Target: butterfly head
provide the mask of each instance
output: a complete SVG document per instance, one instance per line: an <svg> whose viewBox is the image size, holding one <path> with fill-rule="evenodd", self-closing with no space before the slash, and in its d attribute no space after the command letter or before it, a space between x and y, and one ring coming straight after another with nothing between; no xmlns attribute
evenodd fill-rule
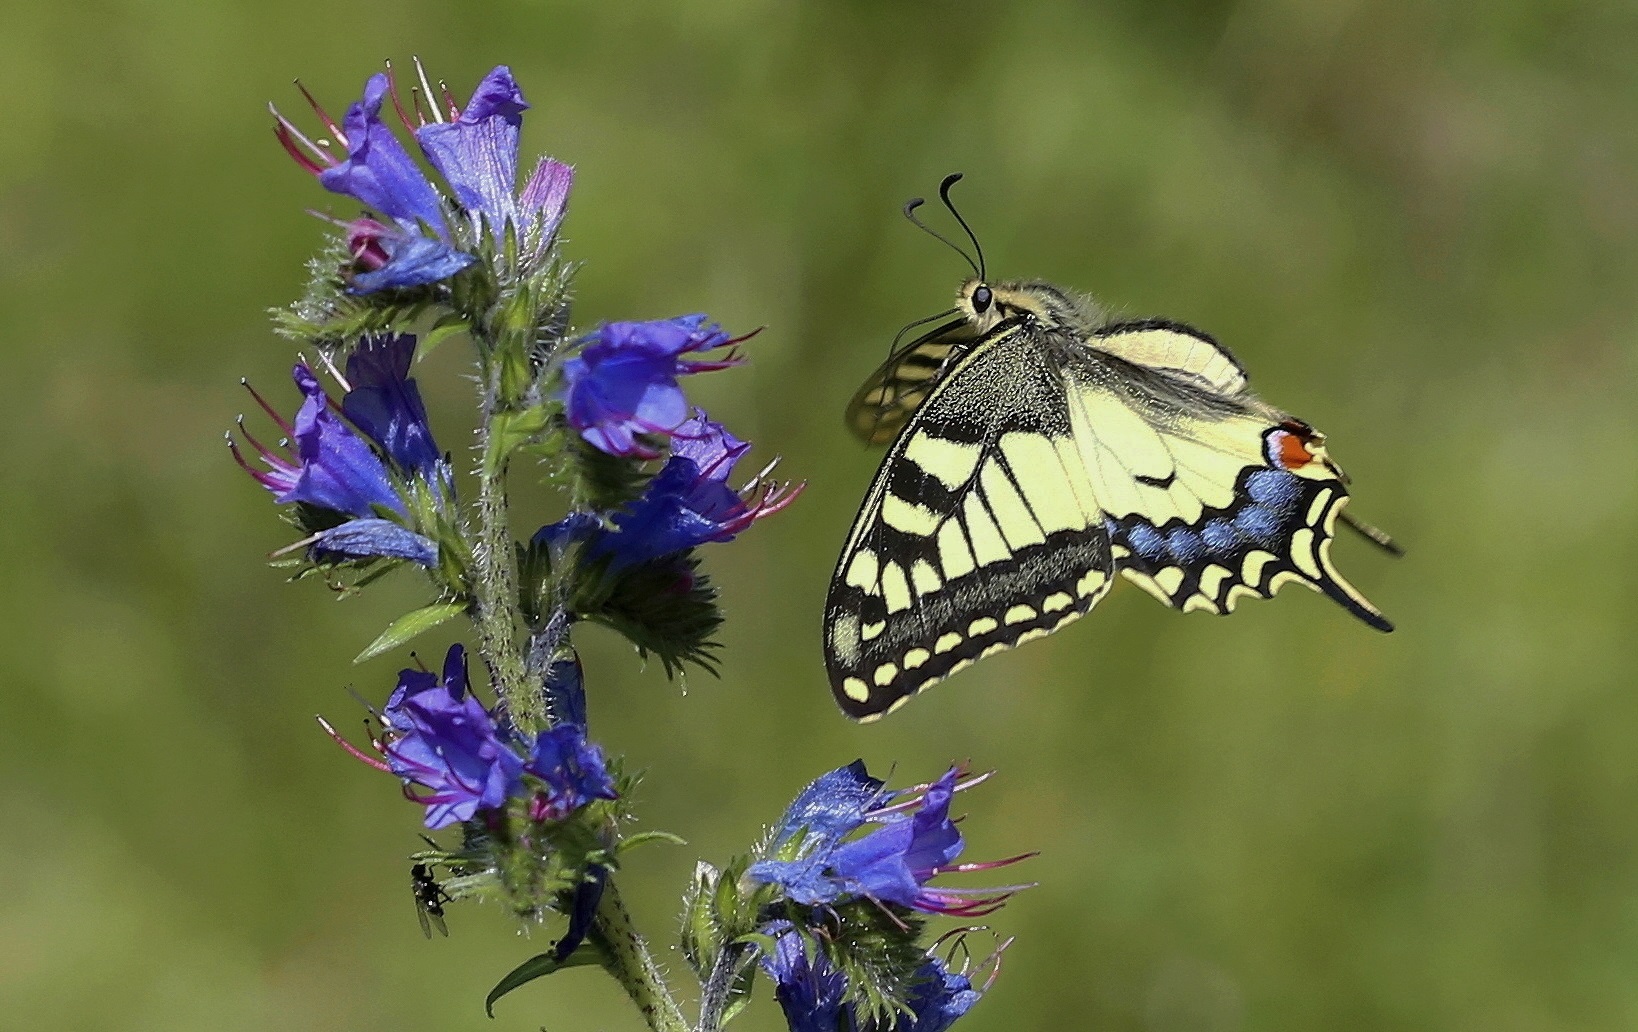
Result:
<svg viewBox="0 0 1638 1032"><path fill-rule="evenodd" d="M1086 332L1097 320L1086 303L1050 284L1038 281L1017 281L990 283L978 277L970 277L962 284L957 297L957 312L982 335L1004 320L1022 316L1044 330L1074 330Z"/></svg>

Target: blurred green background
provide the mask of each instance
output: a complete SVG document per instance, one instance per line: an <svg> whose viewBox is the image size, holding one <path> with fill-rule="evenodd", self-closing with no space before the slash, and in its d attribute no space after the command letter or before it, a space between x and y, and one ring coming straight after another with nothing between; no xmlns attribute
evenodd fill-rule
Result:
<svg viewBox="0 0 1638 1032"><path fill-rule="evenodd" d="M1040 882L994 920L1018 939L995 990L960 1027L1143 1030L1434 1029L1491 1031L1638 1028L1638 694L1634 690L1638 277L1638 12L1630 3L1199 2L530 4L94 1L66 5L10 5L0 35L0 297L7 375L0 715L0 1025L68 1029L640 1029L607 979L579 970L527 987L483 1018L482 993L556 931L522 939L495 909L453 908L450 940L421 939L402 857L417 846L415 810L316 731L312 713L353 721L346 685L380 698L404 656L349 667L350 657L422 593L407 575L338 606L319 583L286 584L261 558L288 538L262 493L230 464L220 436L245 404L241 374L289 401L290 348L271 336L263 310L295 296L321 228L303 208L353 214L281 155L264 104L301 112L294 75L339 112L383 58L419 54L463 95L493 63L510 63L533 103L523 145L578 165L568 250L580 260L578 322L706 310L735 330L764 325L747 368L690 381L690 394L811 485L797 506L707 557L729 612L723 676L671 684L606 632L582 633L596 735L648 771L640 813L692 843L642 851L622 879L643 928L667 943L691 863L741 850L808 777L855 756L917 780L960 758L1002 773L965 800L973 858L1041 849L1026 875ZM1205 327L1239 353L1265 397L1319 425L1356 479L1356 512L1399 535L1410 555L1397 563L1345 538L1338 564L1400 627L1382 637L1316 595L1294 591L1223 620L1172 614L1127 585L1066 633L983 664L876 726L852 726L831 703L819 653L819 608L837 549L878 458L843 434L840 409L902 323L945 307L965 267L898 217L898 206L952 170L997 276L1046 276L1134 314L1163 314ZM471 423L457 347L446 346L421 372L442 443L458 450ZM745 1026L777 1026L764 1000Z"/></svg>

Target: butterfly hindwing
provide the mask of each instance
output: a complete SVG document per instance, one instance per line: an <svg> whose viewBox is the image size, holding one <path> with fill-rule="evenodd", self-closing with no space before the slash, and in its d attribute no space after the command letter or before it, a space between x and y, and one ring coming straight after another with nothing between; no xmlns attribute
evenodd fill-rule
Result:
<svg viewBox="0 0 1638 1032"><path fill-rule="evenodd" d="M860 720L878 717L920 690L984 656L1044 635L1089 610L1109 588L1115 567L1104 516L1074 436L1070 399L1038 331L1022 319L998 325L958 357L932 386L887 455L860 511L833 578L826 606L826 655L832 683L843 710Z"/></svg>
<svg viewBox="0 0 1638 1032"><path fill-rule="evenodd" d="M1072 417L1107 520L1121 574L1169 605L1184 611L1230 612L1242 596L1270 597L1286 583L1298 582L1326 594L1376 629L1391 630L1391 623L1336 571L1329 556L1337 519L1349 497L1340 472L1326 455L1323 435L1252 397L1243 370L1211 339L1182 325L1151 321L1107 328L1093 335L1067 367Z"/></svg>

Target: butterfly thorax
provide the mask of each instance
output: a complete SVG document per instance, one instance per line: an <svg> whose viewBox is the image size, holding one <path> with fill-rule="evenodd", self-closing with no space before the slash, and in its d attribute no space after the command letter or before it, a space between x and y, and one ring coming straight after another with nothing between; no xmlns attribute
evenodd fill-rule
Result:
<svg viewBox="0 0 1638 1032"><path fill-rule="evenodd" d="M1084 338L1105 320L1103 314L1091 300L1065 292L1052 284L1039 281L1007 281L990 284L974 276L965 281L958 292L956 310L980 334L987 333L1002 321L1023 316L1045 331L1064 331Z"/></svg>

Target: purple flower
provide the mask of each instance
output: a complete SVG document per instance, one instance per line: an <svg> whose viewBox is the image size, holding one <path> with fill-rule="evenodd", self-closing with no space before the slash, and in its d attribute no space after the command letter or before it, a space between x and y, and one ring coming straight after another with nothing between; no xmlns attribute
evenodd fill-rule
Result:
<svg viewBox="0 0 1638 1032"><path fill-rule="evenodd" d="M608 770L600 747L586 740L584 727L578 724L561 723L537 735L523 771L541 780L543 786L531 799L529 814L533 821L559 821L593 800L618 798L613 779Z"/></svg>
<svg viewBox="0 0 1638 1032"><path fill-rule="evenodd" d="M857 1007L848 1002L848 982L820 950L808 951L805 939L790 922L779 920L762 927L761 933L774 938L774 950L761 956L761 967L775 981L775 998L780 1004L791 1032L925 1032L944 1032L979 1000L989 986L988 981L983 990L975 989L968 973L954 971L940 958L930 954L917 972L905 1002L908 1011L887 1026L860 1017ZM989 967L991 983L999 966L999 951L978 965L980 971Z"/></svg>
<svg viewBox="0 0 1638 1032"><path fill-rule="evenodd" d="M415 383L407 375L415 344L412 335L363 339L347 365L353 382L338 409L306 363L295 365L292 375L305 400L292 421L287 421L252 388L250 393L286 435L278 449L268 447L240 427L265 469L249 465L230 435L229 442L235 460L282 504L302 504L317 512L324 527L302 542L319 554L407 559L429 567L437 562L437 543L399 523L409 517L399 484L407 477L422 477L449 489L449 471L437 453Z"/></svg>
<svg viewBox="0 0 1638 1032"><path fill-rule="evenodd" d="M675 434L689 417L687 401L678 382L679 376L725 368L741 361L732 351L721 360L695 360L682 357L739 343L700 313L661 321L609 323L586 338L580 353L564 362L566 420L585 440L608 455L656 458L659 452L637 437L641 434L660 436Z"/></svg>
<svg viewBox="0 0 1638 1032"><path fill-rule="evenodd" d="M576 513L537 532L537 539L558 548L570 540L588 541L588 554L593 558L609 557L615 569L670 556L705 543L729 541L757 520L782 510L794 500L803 487L764 480L771 466L739 491L725 483L737 461L751 448L701 412L675 429L671 456L637 501L612 517L613 530L608 530L587 514Z"/></svg>
<svg viewBox="0 0 1638 1032"><path fill-rule="evenodd" d="M976 989L967 974L951 970L944 962L930 955L927 962L920 968L907 1000L910 1014L893 1026L895 1032L944 1032L977 1003L985 990Z"/></svg>
<svg viewBox="0 0 1638 1032"><path fill-rule="evenodd" d="M843 974L831 966L822 952L815 952L810 958L802 936L789 921L776 921L762 929L763 934L774 937L774 949L761 956L761 966L775 982L774 996L782 1009L791 1032L853 1032L857 1027L852 1008L847 1003L847 983Z"/></svg>
<svg viewBox="0 0 1638 1032"><path fill-rule="evenodd" d="M482 221L499 244L510 223L520 244L537 260L549 247L564 214L573 177L573 168L549 158L541 158L520 194L514 195L522 112L529 107L506 65L494 68L478 86L464 110L453 116L451 121L424 124L414 133L428 159L450 186L462 210Z"/></svg>
<svg viewBox="0 0 1638 1032"><path fill-rule="evenodd" d="M463 240L445 219L449 203L380 116L389 97L398 118L455 195L453 203L475 224L485 224L498 245L510 226L528 263L537 262L549 252L565 210L574 172L568 165L543 157L520 193L514 194L521 113L529 106L505 66L496 67L484 79L463 112L446 90L437 98L416 62L424 93L415 97L414 124L402 105L391 71L370 77L361 98L338 124L308 94L307 99L323 125L347 153L339 158L311 140L275 110L275 133L287 152L330 191L352 197L390 222L366 217L344 225L355 264L350 288L356 293L417 287L447 279L476 261L477 239Z"/></svg>
<svg viewBox="0 0 1638 1032"><path fill-rule="evenodd" d="M987 863L955 864L965 844L948 813L954 792L977 782L957 785L958 770L954 767L915 797L914 792L878 795L866 804L862 822L852 822L864 786L859 774L827 775L836 795L827 801L819 779L798 800L815 818L821 832L798 837L791 834L787 815L787 836L775 842L774 857L754 863L747 874L754 880L777 886L788 899L803 905L831 904L858 897L923 912L971 918L998 910L1019 886L976 890L935 887L928 884L940 875L991 869L1015 863L1032 853ZM842 836L868 822L880 826L861 837L844 840ZM835 834L851 822L853 827Z"/></svg>
<svg viewBox="0 0 1638 1032"><path fill-rule="evenodd" d="M584 940L590 929L606 885L608 870L601 864L592 864L586 868L583 879L575 888L569 907L569 923L564 934L554 946L554 956L559 963L565 962Z"/></svg>
<svg viewBox="0 0 1638 1032"><path fill-rule="evenodd" d="M411 796L426 807L425 824L430 830L471 819L480 810L494 810L522 791L523 759L514 751L490 712L467 690L463 647L454 644L448 652L442 677L412 669L403 670L383 714L390 734L383 751L393 773L428 792Z"/></svg>
<svg viewBox="0 0 1638 1032"><path fill-rule="evenodd" d="M564 723L541 733L531 742L518 733L499 708L487 709L469 689L464 648L458 644L449 647L441 675L419 669L404 669L380 717L383 726L380 738L371 742L386 762L373 758L341 737L321 718L320 725L348 753L376 769L395 774L406 782L406 796L426 807L425 825L433 830L503 808L510 799L528 799L525 812L530 822L561 821L595 799L617 799L617 792L600 747L586 740L584 725ZM595 895L588 905L595 909Z"/></svg>
<svg viewBox="0 0 1638 1032"><path fill-rule="evenodd" d="M449 477L449 470L431 434L426 411L414 379L409 376L417 339L411 335L389 335L365 338L347 359L346 374L350 387L342 400L342 414L382 448L400 470L432 482Z"/></svg>

